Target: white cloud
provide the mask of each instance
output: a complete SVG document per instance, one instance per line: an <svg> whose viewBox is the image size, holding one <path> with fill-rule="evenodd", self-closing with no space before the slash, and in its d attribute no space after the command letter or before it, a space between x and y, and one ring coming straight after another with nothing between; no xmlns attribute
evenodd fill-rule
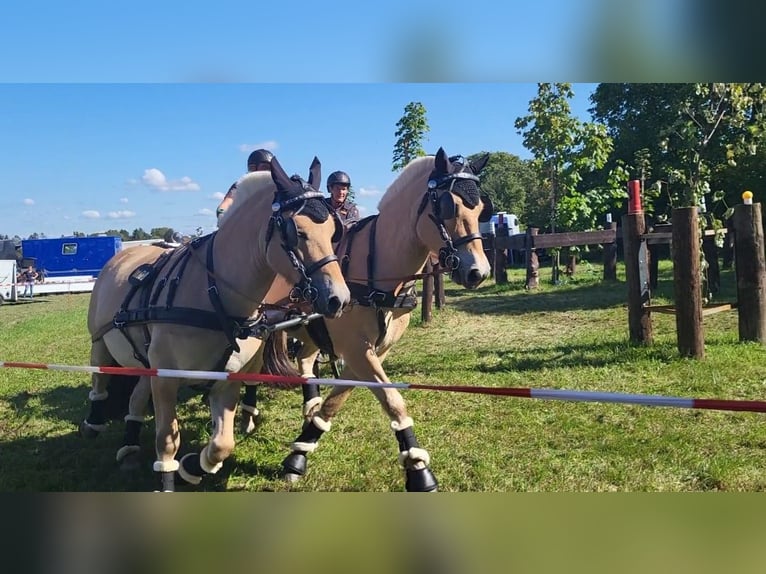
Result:
<svg viewBox="0 0 766 574"><path fill-rule="evenodd" d="M33 199L29 198L25 198L23 201L23 204L29 206L31 206L35 204L35 202Z"/></svg>
<svg viewBox="0 0 766 574"><path fill-rule="evenodd" d="M215 200L219 200L219 201L223 199L225 195L223 192L215 192L209 196L209 198Z"/></svg>
<svg viewBox="0 0 766 574"><path fill-rule="evenodd" d="M185 176L177 180L168 180L162 171L156 168L151 168L144 171L142 178L142 182L147 186L160 191L200 191L200 186L189 177Z"/></svg>
<svg viewBox="0 0 766 574"><path fill-rule="evenodd" d="M101 216L98 210L86 210L81 213L81 216L88 219L99 219Z"/></svg>
<svg viewBox="0 0 766 574"><path fill-rule="evenodd" d="M106 217L110 219L126 219L134 217L136 214L135 212L127 210L121 210L117 211L111 211L107 213Z"/></svg>
<svg viewBox="0 0 766 574"><path fill-rule="evenodd" d="M209 216L216 215L214 211L208 208L202 208L197 211L196 215L205 216Z"/></svg>
<svg viewBox="0 0 766 574"><path fill-rule="evenodd" d="M119 201L120 203L125 204L129 203L129 199L127 197L123 197L119 199Z"/></svg>
<svg viewBox="0 0 766 574"><path fill-rule="evenodd" d="M273 152L278 148L278 143L273 140L268 140L259 143L253 144L240 144L238 149L242 152L249 153L258 149L265 149L269 150Z"/></svg>
<svg viewBox="0 0 766 574"><path fill-rule="evenodd" d="M361 197L376 197L381 195L382 193L381 191L375 188L369 188L361 187L353 191Z"/></svg>

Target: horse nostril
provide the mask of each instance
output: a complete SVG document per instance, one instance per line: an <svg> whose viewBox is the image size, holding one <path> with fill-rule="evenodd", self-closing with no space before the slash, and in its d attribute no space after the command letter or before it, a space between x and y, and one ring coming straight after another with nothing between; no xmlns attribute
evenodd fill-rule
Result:
<svg viewBox="0 0 766 574"><path fill-rule="evenodd" d="M467 284L475 286L482 282L485 277L482 274L478 269L473 269L468 273L467 280Z"/></svg>
<svg viewBox="0 0 766 574"><path fill-rule="evenodd" d="M336 316L343 307L343 303L338 296L333 296L329 298L327 306L328 315Z"/></svg>

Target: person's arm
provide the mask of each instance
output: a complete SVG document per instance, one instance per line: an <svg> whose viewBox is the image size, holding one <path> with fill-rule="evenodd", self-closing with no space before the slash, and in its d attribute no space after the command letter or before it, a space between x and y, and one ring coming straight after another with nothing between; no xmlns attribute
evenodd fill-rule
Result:
<svg viewBox="0 0 766 574"><path fill-rule="evenodd" d="M360 214L356 204L351 204L351 205L348 211L347 222L352 223L360 220Z"/></svg>
<svg viewBox="0 0 766 574"><path fill-rule="evenodd" d="M236 183L234 183L229 189L220 203L216 210L216 216L219 221L221 216L226 210L227 210L234 201L234 197L236 190Z"/></svg>

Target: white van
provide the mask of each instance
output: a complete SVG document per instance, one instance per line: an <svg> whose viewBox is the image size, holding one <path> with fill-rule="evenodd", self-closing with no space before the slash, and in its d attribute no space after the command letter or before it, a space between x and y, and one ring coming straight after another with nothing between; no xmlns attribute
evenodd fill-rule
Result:
<svg viewBox="0 0 766 574"><path fill-rule="evenodd" d="M15 302L18 300L17 283L17 262L14 260L0 260L0 304L6 301L11 301Z"/></svg>
<svg viewBox="0 0 766 574"><path fill-rule="evenodd" d="M515 235L521 233L518 218L515 214L510 214L506 212L499 212L493 215L492 215L489 221L480 223L480 233L485 236L488 235L495 236L496 234L497 227L502 224L508 228L508 235Z"/></svg>

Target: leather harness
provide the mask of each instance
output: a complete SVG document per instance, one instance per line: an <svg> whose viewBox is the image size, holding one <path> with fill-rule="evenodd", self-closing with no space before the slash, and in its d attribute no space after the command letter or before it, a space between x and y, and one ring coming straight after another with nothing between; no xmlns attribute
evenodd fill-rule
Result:
<svg viewBox="0 0 766 574"><path fill-rule="evenodd" d="M154 262L141 265L133 271L129 277L130 288L112 321L96 331L91 339L94 343L112 329L118 329L131 345L135 358L148 368L149 364L146 352L151 342L151 335L148 327L149 323L172 323L224 332L229 344L219 365L225 364L231 353L240 350L236 339L247 338L256 322L253 318L229 316L225 310L217 289L213 256L213 247L216 232L196 239L187 245L163 252ZM214 311L174 306L174 299L178 287L193 251L207 243L206 265L208 281L207 293ZM128 331L128 327L141 324L143 331L143 351ZM130 304L138 295L139 307L131 309ZM165 295L163 304L158 303L164 291Z"/></svg>

